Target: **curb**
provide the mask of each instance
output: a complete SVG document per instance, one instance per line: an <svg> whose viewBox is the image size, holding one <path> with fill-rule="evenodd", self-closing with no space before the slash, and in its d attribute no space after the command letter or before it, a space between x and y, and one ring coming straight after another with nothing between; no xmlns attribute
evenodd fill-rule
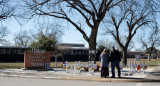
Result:
<svg viewBox="0 0 160 86"><path fill-rule="evenodd" d="M66 77L68 78L62 78L62 80L75 80L88 81L94 81L107 82L111 82L111 80L109 79L82 79L76 78L72 78Z"/></svg>
<svg viewBox="0 0 160 86"><path fill-rule="evenodd" d="M146 79L113 79L107 78L109 79L84 79L80 78L82 79L76 78L72 78L68 77L66 78L62 78L62 80L75 80L88 81L93 81L106 82L160 82L160 80L156 80Z"/></svg>
<svg viewBox="0 0 160 86"><path fill-rule="evenodd" d="M60 77L41 77L44 79L49 79L58 80L62 80L62 78Z"/></svg>
<svg viewBox="0 0 160 86"><path fill-rule="evenodd" d="M10 77L25 78L29 78L40 79L44 79L59 80L73 80L88 81L92 81L107 82L160 82L160 80L150 79L118 79L114 78L116 79L108 78L95 79L97 78L93 79L87 78L77 78L73 77L75 78L71 77L47 77L33 76L18 75L10 75L4 74L0 74L1 77Z"/></svg>
<svg viewBox="0 0 160 86"><path fill-rule="evenodd" d="M42 79L51 79L58 80L62 80L62 78L60 77L44 77L32 76L19 75L10 75L4 74L0 74L0 77L11 77L24 78L29 78Z"/></svg>

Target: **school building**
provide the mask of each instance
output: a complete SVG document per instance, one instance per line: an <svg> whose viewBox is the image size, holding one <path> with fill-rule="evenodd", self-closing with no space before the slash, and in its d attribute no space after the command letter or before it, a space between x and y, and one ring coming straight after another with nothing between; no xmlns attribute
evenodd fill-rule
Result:
<svg viewBox="0 0 160 86"><path fill-rule="evenodd" d="M28 49L28 47L24 47L12 46L0 46L0 62L6 61L4 62L13 61L23 61L24 59L24 51L25 53Z"/></svg>
<svg viewBox="0 0 160 86"><path fill-rule="evenodd" d="M87 46L86 48L84 44L67 43L66 43L62 43L56 46L60 49L61 54L62 52L63 54L64 60L67 61L88 61L88 57L89 49ZM24 61L24 51L25 53L28 49L28 47L24 47L12 46L0 46L0 62L13 61ZM142 52L132 51L128 51L128 58L135 58L135 55L140 55L142 57L146 54ZM62 58L58 58L58 61L62 61ZM98 60L99 56L98 55L100 54L97 54L97 56L96 60ZM54 60L53 58L50 60Z"/></svg>

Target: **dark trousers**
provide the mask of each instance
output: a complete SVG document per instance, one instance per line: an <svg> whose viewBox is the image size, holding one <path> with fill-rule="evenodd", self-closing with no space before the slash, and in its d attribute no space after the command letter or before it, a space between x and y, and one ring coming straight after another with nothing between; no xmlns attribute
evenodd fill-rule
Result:
<svg viewBox="0 0 160 86"><path fill-rule="evenodd" d="M115 61L111 63L111 66L112 76L116 77L115 76L115 67L116 67L118 71L118 75L120 78L121 74L120 67L120 62L119 61Z"/></svg>
<svg viewBox="0 0 160 86"><path fill-rule="evenodd" d="M101 77L105 76L105 77L109 76L109 68L107 67L101 67Z"/></svg>

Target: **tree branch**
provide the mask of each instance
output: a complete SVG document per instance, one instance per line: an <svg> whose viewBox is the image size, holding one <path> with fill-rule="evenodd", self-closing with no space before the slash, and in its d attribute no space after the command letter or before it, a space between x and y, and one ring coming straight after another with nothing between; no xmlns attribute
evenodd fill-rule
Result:
<svg viewBox="0 0 160 86"><path fill-rule="evenodd" d="M91 4L94 10L96 15L98 15L97 10L94 4L93 4L92 0L88 0Z"/></svg>
<svg viewBox="0 0 160 86"><path fill-rule="evenodd" d="M82 33L84 39L88 42L89 42L89 39L85 32L76 24L71 20L68 18L64 18L67 20L73 25L77 28L78 32L79 30L81 34Z"/></svg>
<svg viewBox="0 0 160 86"><path fill-rule="evenodd" d="M87 18L83 12L74 5L68 1L65 1L73 7L71 8L73 8L79 12L85 19L87 24L88 24L89 27L93 28L93 24L92 26L91 23L90 23L88 18Z"/></svg>

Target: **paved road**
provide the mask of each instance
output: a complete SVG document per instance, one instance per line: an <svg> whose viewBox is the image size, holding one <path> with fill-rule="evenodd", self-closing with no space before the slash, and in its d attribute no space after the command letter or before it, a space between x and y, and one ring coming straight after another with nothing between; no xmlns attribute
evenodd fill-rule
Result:
<svg viewBox="0 0 160 86"><path fill-rule="evenodd" d="M94 81L95 82L91 81L82 81L66 80L55 80L39 79L23 78L7 77L0 77L0 86L160 86L160 83L144 83L128 82L96 82Z"/></svg>
<svg viewBox="0 0 160 86"><path fill-rule="evenodd" d="M157 67L157 68L147 75L149 76L145 77L148 79L153 79L160 80L160 66Z"/></svg>

